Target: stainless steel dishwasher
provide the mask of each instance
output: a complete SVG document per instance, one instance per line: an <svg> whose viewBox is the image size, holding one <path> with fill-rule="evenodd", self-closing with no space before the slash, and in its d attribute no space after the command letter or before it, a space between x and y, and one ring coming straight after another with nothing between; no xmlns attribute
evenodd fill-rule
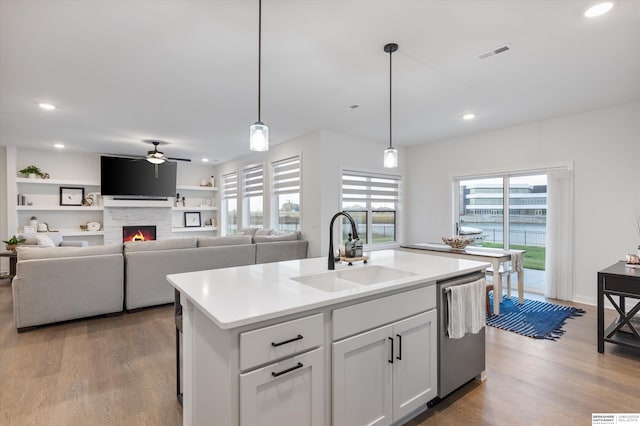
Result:
<svg viewBox="0 0 640 426"><path fill-rule="evenodd" d="M473 282L486 277L483 271L456 278L437 282L437 290L438 294L437 303L439 321L438 322L438 397L443 398L469 381L480 375L485 369L485 326L478 334L468 334L459 339L450 339L447 334L448 319L448 308L446 291L449 287Z"/></svg>

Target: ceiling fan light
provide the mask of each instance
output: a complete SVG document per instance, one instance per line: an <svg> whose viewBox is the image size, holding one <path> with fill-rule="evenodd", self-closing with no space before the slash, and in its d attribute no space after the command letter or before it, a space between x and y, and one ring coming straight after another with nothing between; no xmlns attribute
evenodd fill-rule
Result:
<svg viewBox="0 0 640 426"><path fill-rule="evenodd" d="M149 162L153 164L161 164L165 162L165 160L164 158L160 158L153 156L147 156L146 159Z"/></svg>
<svg viewBox="0 0 640 426"><path fill-rule="evenodd" d="M390 147L384 150L384 167L387 168L394 168L398 167L398 151L396 148Z"/></svg>
<svg viewBox="0 0 640 426"><path fill-rule="evenodd" d="M268 151L269 147L269 133L268 126L259 121L250 126L250 149L253 151Z"/></svg>

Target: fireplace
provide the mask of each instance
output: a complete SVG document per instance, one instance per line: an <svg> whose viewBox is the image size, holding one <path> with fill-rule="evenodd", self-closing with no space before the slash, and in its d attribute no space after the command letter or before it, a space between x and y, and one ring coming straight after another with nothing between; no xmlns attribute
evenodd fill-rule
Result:
<svg viewBox="0 0 640 426"><path fill-rule="evenodd" d="M150 241L156 239L156 226L122 226L123 236L123 242L136 241Z"/></svg>

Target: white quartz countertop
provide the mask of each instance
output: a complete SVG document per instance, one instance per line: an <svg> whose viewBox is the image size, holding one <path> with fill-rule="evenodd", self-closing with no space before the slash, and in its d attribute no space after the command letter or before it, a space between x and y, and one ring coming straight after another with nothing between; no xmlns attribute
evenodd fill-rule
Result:
<svg viewBox="0 0 640 426"><path fill-rule="evenodd" d="M385 250L368 253L369 263L358 262L349 267L345 262L336 263L336 271L380 266L413 273L411 275L375 284L361 285L336 291L327 291L293 280L297 277L320 274L319 280L331 279L332 271L328 271L326 257L218 269L168 275L167 280L221 329L230 329L330 305L403 288L426 282L432 282L484 269L490 265L482 262L394 250Z"/></svg>

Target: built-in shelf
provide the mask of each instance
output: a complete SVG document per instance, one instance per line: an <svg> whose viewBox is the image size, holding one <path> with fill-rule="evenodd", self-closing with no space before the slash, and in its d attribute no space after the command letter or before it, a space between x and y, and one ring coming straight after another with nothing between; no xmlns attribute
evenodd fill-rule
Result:
<svg viewBox="0 0 640 426"><path fill-rule="evenodd" d="M61 229L56 231L43 232L39 232L36 234L47 234L62 235L63 237L80 236L100 236L104 235L104 230L96 231L84 231L77 229Z"/></svg>
<svg viewBox="0 0 640 426"><path fill-rule="evenodd" d="M172 207L172 210L177 211L215 211L219 209L217 207L209 206L187 206L185 207Z"/></svg>
<svg viewBox="0 0 640 426"><path fill-rule="evenodd" d="M200 227L173 227L172 230L173 233L184 232L199 232L214 231L218 229L217 227L211 226L204 226Z"/></svg>
<svg viewBox="0 0 640 426"><path fill-rule="evenodd" d="M16 211L81 211L103 211L105 207L101 206L16 206Z"/></svg>
<svg viewBox="0 0 640 426"><path fill-rule="evenodd" d="M16 183L34 184L55 185L85 186L100 186L100 182L94 181L75 180L57 179L51 179L33 178L35 179L27 178L16 178Z"/></svg>
<svg viewBox="0 0 640 426"><path fill-rule="evenodd" d="M177 185L176 188L178 190L200 191L207 191L211 192L213 191L217 191L218 187L206 186L195 186L187 185Z"/></svg>

